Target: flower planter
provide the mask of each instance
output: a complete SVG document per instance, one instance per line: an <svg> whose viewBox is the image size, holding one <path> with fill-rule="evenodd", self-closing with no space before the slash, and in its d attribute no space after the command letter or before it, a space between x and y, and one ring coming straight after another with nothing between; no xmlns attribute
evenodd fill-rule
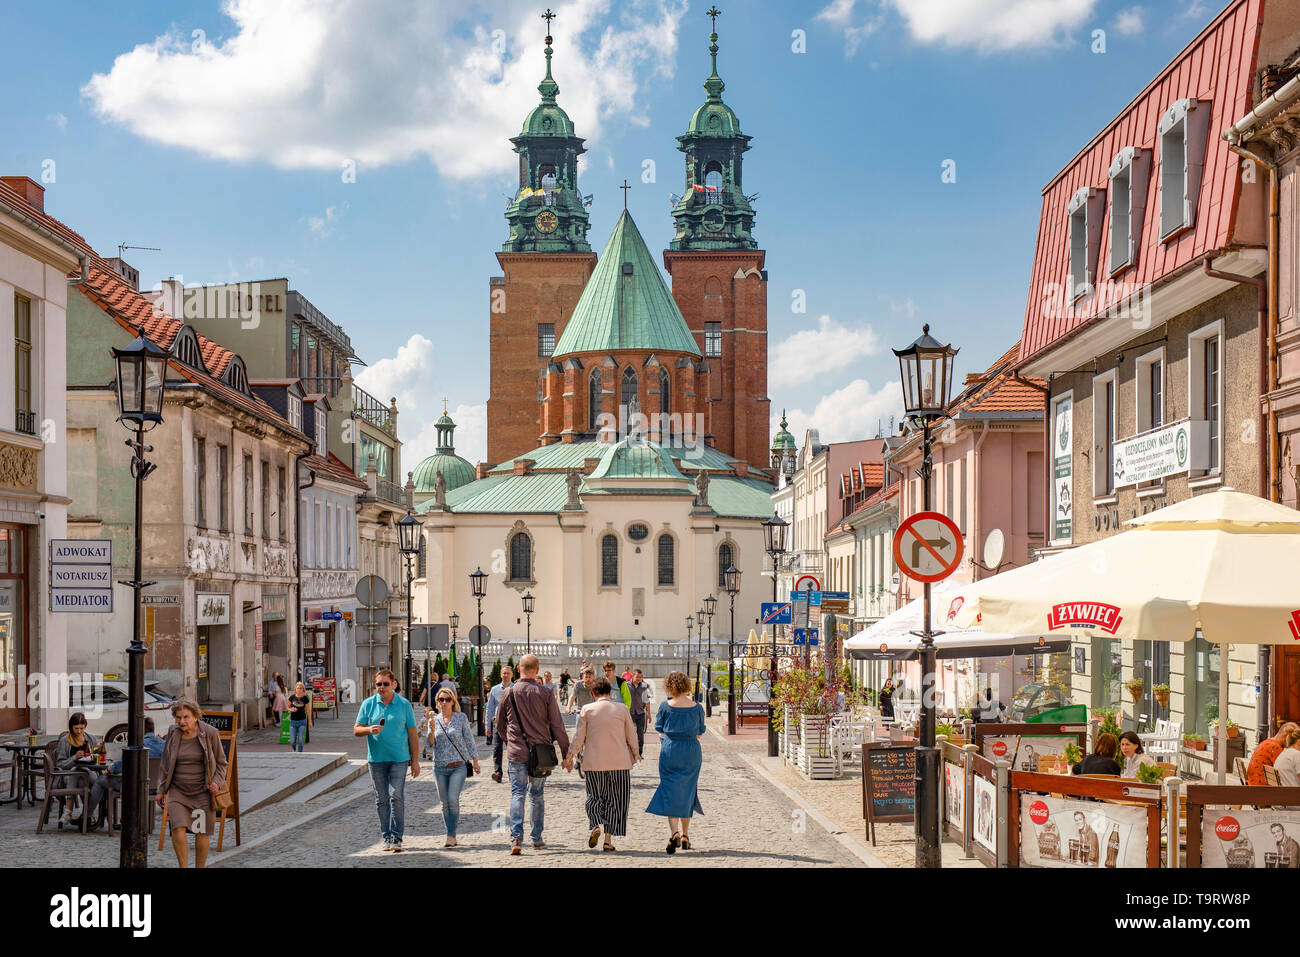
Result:
<svg viewBox="0 0 1300 957"><path fill-rule="evenodd" d="M837 776L837 764L830 739L830 724L831 716L822 714L803 714L799 716L800 724L797 763L800 772L810 779L831 779Z"/></svg>
<svg viewBox="0 0 1300 957"><path fill-rule="evenodd" d="M37 743L37 738L38 736L34 734L30 734L27 739L30 746L35 746Z"/></svg>
<svg viewBox="0 0 1300 957"><path fill-rule="evenodd" d="M1127 687L1133 702L1139 702L1144 694L1145 688L1142 686Z"/></svg>
<svg viewBox="0 0 1300 957"><path fill-rule="evenodd" d="M1188 740L1184 739L1183 745L1187 750L1196 751L1204 751L1207 747L1207 742L1204 740Z"/></svg>
<svg viewBox="0 0 1300 957"><path fill-rule="evenodd" d="M1227 730L1227 737L1231 739L1239 737L1240 729L1237 727L1228 727Z"/></svg>
<svg viewBox="0 0 1300 957"><path fill-rule="evenodd" d="M1170 691L1155 691L1154 694L1155 699L1162 708L1167 708L1169 703L1170 695Z"/></svg>

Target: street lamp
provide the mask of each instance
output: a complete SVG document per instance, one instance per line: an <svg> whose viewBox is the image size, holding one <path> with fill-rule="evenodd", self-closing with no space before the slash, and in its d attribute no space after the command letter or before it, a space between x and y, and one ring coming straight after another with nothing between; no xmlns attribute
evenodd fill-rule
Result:
<svg viewBox="0 0 1300 957"><path fill-rule="evenodd" d="M526 653L531 653L531 616L534 610L535 604L535 599L530 592L522 595L523 610L526 617Z"/></svg>
<svg viewBox="0 0 1300 957"><path fill-rule="evenodd" d="M916 866L929 868L942 866L938 817L939 783L939 753L935 746L936 709L935 704L936 656L931 615L931 583L923 584L923 628L917 635L921 637L922 705L920 723L920 743L916 750L916 799L915 804ZM923 487L923 511L932 509L932 423L945 414L949 402L954 358L958 350L931 338L928 324L923 326L922 336L904 350L893 350L899 361L905 413L922 432L922 464L919 472Z"/></svg>
<svg viewBox="0 0 1300 957"><path fill-rule="evenodd" d="M453 662L457 661L456 650L457 629L459 622L459 615L453 612L448 615L448 619L450 634L450 649ZM457 669L456 679L461 683L462 693L464 686L464 676L459 674L459 670ZM432 650L430 654L432 657Z"/></svg>
<svg viewBox="0 0 1300 957"><path fill-rule="evenodd" d="M154 582L142 581L142 525L143 483L156 466L146 460L145 454L154 450L144 443L144 433L164 421L161 413L168 354L149 341L141 330L136 339L124 349L112 349L117 374L116 383L120 422L136 434L125 442L132 450L130 472L134 480L134 575L129 584L133 591L133 620L132 637L128 650L128 743L123 753L122 822L119 864L123 868L143 868L147 866L147 845L145 829L148 796L147 763L144 757L144 658L148 650L141 637L141 590Z"/></svg>
<svg viewBox="0 0 1300 957"><path fill-rule="evenodd" d="M470 580L472 595L477 603L477 619L478 623L475 633L475 640L477 647L477 657L475 678L476 682L475 692L478 703L477 714L477 731L480 736L485 735L484 707L484 695L481 671L482 667L482 600L486 592L486 581L488 576L479 568L468 576Z"/></svg>
<svg viewBox="0 0 1300 957"><path fill-rule="evenodd" d="M726 592L730 599L730 613L731 621L728 645L729 652L728 667L729 682L728 699L728 734L734 736L736 732L736 712L734 662L735 619L734 615L735 599L740 589L741 571L731 564L724 572L724 583Z"/></svg>
<svg viewBox="0 0 1300 957"><path fill-rule="evenodd" d="M422 523L408 510L405 516L396 523L399 535L399 549L405 558L406 568L407 621L406 636L405 677L404 686L408 689L406 694L411 695L412 679L411 629L412 619L412 584L415 560L419 552L419 534Z"/></svg>
<svg viewBox="0 0 1300 957"><path fill-rule="evenodd" d="M781 556L785 553L789 523L774 512L773 516L762 523L764 533L765 549L772 562L773 604L778 601L778 569ZM772 623L772 645L771 666L769 682L769 706L768 757L776 757L779 753L779 745L776 727L775 696L775 685L778 669L777 646L777 625Z"/></svg>
<svg viewBox="0 0 1300 957"><path fill-rule="evenodd" d="M685 618L685 624L687 636L685 671L688 677L690 677L690 670L693 647L692 640L692 632L695 620L694 616L688 614Z"/></svg>
<svg viewBox="0 0 1300 957"><path fill-rule="evenodd" d="M711 593L703 601L703 611L707 618L707 630L708 649L707 656L710 664L709 687L709 693L706 698L706 714L711 717L712 699L712 622L717 600Z"/></svg>

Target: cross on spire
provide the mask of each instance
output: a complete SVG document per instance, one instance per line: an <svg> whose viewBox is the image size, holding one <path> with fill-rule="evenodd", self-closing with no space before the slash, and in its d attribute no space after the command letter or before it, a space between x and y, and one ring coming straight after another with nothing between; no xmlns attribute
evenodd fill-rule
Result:
<svg viewBox="0 0 1300 957"><path fill-rule="evenodd" d="M442 401L443 401L444 407L444 414L446 414L448 410L447 411L448 400L445 396Z"/></svg>
<svg viewBox="0 0 1300 957"><path fill-rule="evenodd" d="M623 185L618 187L624 191L624 209L626 212L627 208L628 192L631 188L628 184L627 180L625 178Z"/></svg>
<svg viewBox="0 0 1300 957"><path fill-rule="evenodd" d="M557 18L557 15L555 14L548 8L545 13L541 15L542 19L546 20L547 24L548 43L549 43L550 27L552 20Z"/></svg>
<svg viewBox="0 0 1300 957"><path fill-rule="evenodd" d="M712 32L716 34L716 19L723 12L717 9L716 5L713 5L706 13L706 15L711 17L712 23Z"/></svg>

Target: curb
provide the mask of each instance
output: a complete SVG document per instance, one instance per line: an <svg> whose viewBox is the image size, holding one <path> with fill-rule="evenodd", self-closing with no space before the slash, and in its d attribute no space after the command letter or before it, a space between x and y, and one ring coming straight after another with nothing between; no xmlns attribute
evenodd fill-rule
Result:
<svg viewBox="0 0 1300 957"><path fill-rule="evenodd" d="M246 844L240 846L225 854L218 860L212 862L210 867L221 867L229 860L241 854L260 847L294 829L340 809L367 794L374 794L372 789L359 788L355 793L330 804L302 817L274 829Z"/></svg>
<svg viewBox="0 0 1300 957"><path fill-rule="evenodd" d="M735 751L734 754L742 760L765 781L802 809L833 838L868 867L873 868L887 868L890 867L877 857L865 846L843 831L825 815L813 806L801 795L780 781L765 768L741 751ZM725 743L727 739L710 725L709 732Z"/></svg>

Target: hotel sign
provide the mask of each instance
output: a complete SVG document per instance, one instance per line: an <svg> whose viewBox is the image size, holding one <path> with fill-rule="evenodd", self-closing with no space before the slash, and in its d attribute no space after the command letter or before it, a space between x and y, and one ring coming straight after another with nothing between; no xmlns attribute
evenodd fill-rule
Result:
<svg viewBox="0 0 1300 957"><path fill-rule="evenodd" d="M50 542L50 578L49 599L51 612L70 613L113 613L113 572L111 540L75 540L57 539Z"/></svg>
<svg viewBox="0 0 1300 957"><path fill-rule="evenodd" d="M1208 467L1208 422L1184 420L1175 424L1155 429L1115 443L1112 447L1112 463L1115 486L1120 487L1153 481L1172 475Z"/></svg>

